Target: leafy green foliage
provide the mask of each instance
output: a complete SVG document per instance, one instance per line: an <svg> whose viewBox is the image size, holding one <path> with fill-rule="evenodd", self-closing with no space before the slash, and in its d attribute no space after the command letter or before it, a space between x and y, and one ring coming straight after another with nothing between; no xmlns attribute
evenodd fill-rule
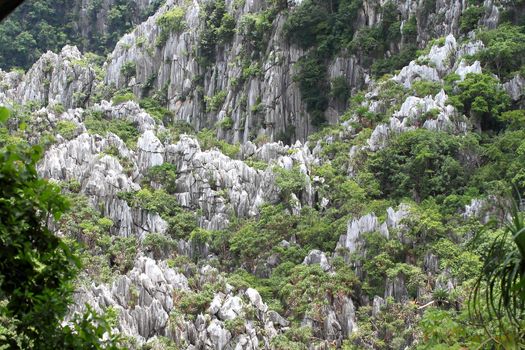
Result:
<svg viewBox="0 0 525 350"><path fill-rule="evenodd" d="M222 128L224 130L230 130L233 128L234 124L234 123L233 119L229 116L225 116L225 117L217 122L216 125L218 128Z"/></svg>
<svg viewBox="0 0 525 350"><path fill-rule="evenodd" d="M414 92L416 96L421 97L429 96L429 95L433 96L440 92L441 88L442 90L442 86L440 83L426 80L420 80L413 82L412 86L413 92Z"/></svg>
<svg viewBox="0 0 525 350"><path fill-rule="evenodd" d="M178 33L182 32L186 28L186 24L184 20L185 16L185 9L179 6L176 6L159 16L156 23L160 28L160 33L156 43L157 46L163 46L166 42L168 38L171 33Z"/></svg>
<svg viewBox="0 0 525 350"><path fill-rule="evenodd" d="M307 327L298 327L294 325L283 334L278 335L272 339L272 346L277 350L306 350L307 348L306 344L310 344L313 337L311 328Z"/></svg>
<svg viewBox="0 0 525 350"><path fill-rule="evenodd" d="M326 37L330 34L331 30L329 23L329 16L330 16L328 8L320 1L306 0L295 10L291 13L286 22L283 31L291 41L306 49L313 46L326 39Z"/></svg>
<svg viewBox="0 0 525 350"><path fill-rule="evenodd" d="M296 194L299 195L306 185L306 177L297 166L289 170L284 168L278 167L274 167L273 171L276 173L276 183L281 191L283 199L287 203L290 199L292 194Z"/></svg>
<svg viewBox="0 0 525 350"><path fill-rule="evenodd" d="M122 92L124 93L119 93L113 96L112 101L114 105L118 105L128 101L135 101L136 97L135 96L132 92Z"/></svg>
<svg viewBox="0 0 525 350"><path fill-rule="evenodd" d="M483 42L485 46L476 56L484 63L485 67L490 69L501 77L506 77L519 70L525 65L525 28L506 24L495 29L487 31L483 31L479 33L479 37Z"/></svg>
<svg viewBox="0 0 525 350"><path fill-rule="evenodd" d="M162 234L156 233L147 234L142 243L145 250L153 253L154 259L160 259L172 256L176 250L177 246L177 242L172 239L168 236Z"/></svg>
<svg viewBox="0 0 525 350"><path fill-rule="evenodd" d="M506 92L501 88L497 79L490 75L486 74L477 74L469 73L462 82L457 83L457 93L453 96L449 97L449 103L470 117L473 124L477 126L478 130L484 130L497 128L498 118L500 114L508 109L510 102L510 98Z"/></svg>
<svg viewBox="0 0 525 350"><path fill-rule="evenodd" d="M69 140L75 137L77 134L78 127L77 126L74 122L66 120L60 120L57 124L56 129L58 133L66 139Z"/></svg>
<svg viewBox="0 0 525 350"><path fill-rule="evenodd" d="M481 348L483 340L482 332L478 329L470 327L467 313L463 313L458 316L451 310L443 310L436 308L431 308L425 312L420 324L425 342L417 347L417 349L446 349Z"/></svg>
<svg viewBox="0 0 525 350"><path fill-rule="evenodd" d="M199 38L199 55L204 66L210 65L215 60L215 51L218 44L223 45L231 41L235 33L235 27L236 23L234 17L227 12L225 2L224 0L214 0L204 4L202 9L201 16L204 22L204 27Z"/></svg>
<svg viewBox="0 0 525 350"><path fill-rule="evenodd" d="M0 24L0 65L5 69L19 67L27 69L44 53L49 50L59 52L67 44L78 46L84 52L90 51L103 55L111 52L119 39L135 25L146 19L161 4L158 0L151 2L150 6L143 11L139 11L137 4L126 0L119 0L112 2L107 12L99 11L100 3L94 0L86 8L90 23L106 22L106 34L99 33L94 26L85 28L81 31L73 24L79 21L75 18L80 14L76 3L65 0L37 0L25 2ZM81 33L86 33L84 38Z"/></svg>
<svg viewBox="0 0 525 350"><path fill-rule="evenodd" d="M298 265L291 269L289 276L282 282L283 286L280 292L286 306L291 313L299 319L305 315L314 320L321 321L323 318L323 306L326 302L327 298L331 298L341 294L346 295L351 295L353 288L358 285L358 280L355 275L349 267L342 262L333 277L321 269L320 265Z"/></svg>
<svg viewBox="0 0 525 350"><path fill-rule="evenodd" d="M267 44L268 38L272 28L273 14L271 11L264 11L257 13L250 13L243 16L240 21L239 28L240 33L242 33L246 49L255 52L255 57L259 57Z"/></svg>
<svg viewBox="0 0 525 350"><path fill-rule="evenodd" d="M206 112L217 112L221 107L225 100L227 96L227 91L222 90L217 92L213 97L205 96L206 110Z"/></svg>
<svg viewBox="0 0 525 350"><path fill-rule="evenodd" d="M202 129L197 135L199 142L204 151L215 147L219 149L223 154L231 158L235 158L238 154L240 152L240 148L239 144L230 144L223 140L219 140L216 136L214 130L208 129Z"/></svg>
<svg viewBox="0 0 525 350"><path fill-rule="evenodd" d="M479 21L482 17L485 12L485 8L482 6L473 5L466 8L461 15L460 20L460 28L463 33L466 33L476 28Z"/></svg>
<svg viewBox="0 0 525 350"><path fill-rule="evenodd" d="M331 81L331 89L330 93L332 97L339 101L346 102L350 96L350 88L344 76L340 76L335 78Z"/></svg>
<svg viewBox="0 0 525 350"><path fill-rule="evenodd" d="M0 297L8 301L2 313L17 319L16 331L22 338L23 347L30 346L29 339L33 339L44 344L52 344L60 334L57 330L62 317L67 309L67 298L71 292L69 286L79 267L79 262L71 250L45 226L48 215L58 219L63 211L68 208L68 204L60 194L59 188L38 177L36 170L36 163L42 155L42 150L39 146L10 145L0 154L0 178L1 182L0 205L2 213L0 224L1 239L3 248L0 253ZM17 349L16 343L10 345Z"/></svg>
<svg viewBox="0 0 525 350"><path fill-rule="evenodd" d="M84 123L87 129L90 134L98 134L104 137L109 131L120 137L129 147L133 148L137 141L139 136L139 131L135 124L125 119L113 119L109 120L105 118L100 113L92 112L86 116Z"/></svg>
<svg viewBox="0 0 525 350"><path fill-rule="evenodd" d="M132 77L136 75L136 63L131 61L128 61L123 64L120 69L120 73L128 80ZM119 103L114 103L117 104Z"/></svg>
<svg viewBox="0 0 525 350"><path fill-rule="evenodd" d="M229 240L230 249L238 258L249 266L255 266L257 258L261 255L261 252L268 252L280 242L289 237L290 231L294 224L294 218L284 210L282 205L273 206L267 205L261 208L259 220L249 220L243 223L237 229L233 231Z"/></svg>
<svg viewBox="0 0 525 350"><path fill-rule="evenodd" d="M144 188L139 191L133 192L122 192L117 195L122 199L126 201L131 207L140 208L159 214L162 218L168 222L168 233L171 237L176 239L181 238L188 239L197 226L197 221L195 213L188 212L182 209L177 202L176 197L170 194L163 189L153 190L148 188ZM167 167L158 168L153 172L159 176L172 177L172 167L166 166Z"/></svg>
<svg viewBox="0 0 525 350"><path fill-rule="evenodd" d="M161 165L154 166L148 169L146 174L144 177L144 182L149 183L153 182L161 185L168 193L173 194L176 189L176 166L170 163L164 163Z"/></svg>
<svg viewBox="0 0 525 350"><path fill-rule="evenodd" d="M508 125L508 129L511 130L517 131L525 128L525 110L511 110L513 111L509 111L502 113L499 117L500 121L504 122Z"/></svg>
<svg viewBox="0 0 525 350"><path fill-rule="evenodd" d="M209 305L213 299L215 293L222 290L224 286L219 283L209 283L204 286L201 291L197 292L185 291L179 291L175 293L174 298L181 311L186 315L193 319L199 314L205 312Z"/></svg>
<svg viewBox="0 0 525 350"><path fill-rule="evenodd" d="M165 124L172 122L173 116L173 112L162 106L162 105L157 99L151 98L143 98L139 103L140 107L142 108L149 114L158 122L161 122Z"/></svg>
<svg viewBox="0 0 525 350"><path fill-rule="evenodd" d="M411 44L408 44L400 50L400 52L395 54L390 57L386 58L378 59L373 62L371 66L371 70L374 75L378 77L388 74L400 69L409 64L411 60L415 58L417 49L415 45Z"/></svg>
<svg viewBox="0 0 525 350"><path fill-rule="evenodd" d="M508 221L505 222L504 230L492 243L485 259L481 273L476 281L472 294L473 308L475 315L483 320L483 313L480 305L486 305L488 320L506 320L510 322L511 328L503 328L504 323L500 322L501 331L512 333L513 329L517 331L517 339L521 339L525 336L523 326L525 318L525 221L523 213L519 211L517 204L513 203Z"/></svg>
<svg viewBox="0 0 525 350"><path fill-rule="evenodd" d="M462 164L459 160L459 154L468 147L476 147L475 140L454 136L441 132L429 131L421 129L420 130L404 133L395 138L388 147L377 152L371 156L369 163L370 170L378 177L381 184L381 188L384 195L391 195L398 198L402 198L408 195L419 201L428 197L456 192L460 192L467 182L469 174L468 164Z"/></svg>
<svg viewBox="0 0 525 350"><path fill-rule="evenodd" d="M301 58L297 64L298 72L296 76L294 76L294 80L298 82L302 97L303 100L306 104L308 112L311 114L311 121L313 125L320 126L326 122L324 111L328 106L328 101L327 94L322 92L330 91L326 76L327 74L323 61L317 57L313 56L306 56L308 57Z"/></svg>
<svg viewBox="0 0 525 350"><path fill-rule="evenodd" d="M372 70L375 75L382 75L401 68L414 58L416 51L416 46L412 44L403 46L400 52L386 58L382 58L391 47L390 43L398 43L403 36L410 43L417 35L416 17L412 17L407 21L405 29L401 32L400 15L395 4L390 1L381 8L383 19L381 23L370 27L362 27L354 36L355 28L355 23L361 4L360 0L323 1L317 0L305 0L291 12L283 28L286 37L293 43L305 49L310 49L308 53L297 62L297 73L294 78L299 85L302 98L311 117L311 123L315 126L321 126L326 122L324 112L328 106L330 87L327 77L327 61L342 48L348 48L354 53L358 54L362 63L367 66L372 66ZM344 103L348 96L344 89L335 89L332 97L340 100L344 97ZM374 58L378 59L371 65Z"/></svg>
<svg viewBox="0 0 525 350"><path fill-rule="evenodd" d="M41 349L60 348L117 349L118 338L114 336L105 320L90 310L81 317L75 318L70 325L62 326L61 323L67 311L73 291L72 283L80 267L80 261L71 248L51 231L46 226L49 219L59 220L63 212L69 208L69 203L60 193L60 188L37 176L36 165L43 153L42 147L20 143L3 146L0 155L0 207L2 214L0 221L0 239L2 246L0 253L0 330L0 341L10 349ZM3 107L0 111L0 126L4 127L8 114ZM106 341L101 340L106 331L108 336Z"/></svg>

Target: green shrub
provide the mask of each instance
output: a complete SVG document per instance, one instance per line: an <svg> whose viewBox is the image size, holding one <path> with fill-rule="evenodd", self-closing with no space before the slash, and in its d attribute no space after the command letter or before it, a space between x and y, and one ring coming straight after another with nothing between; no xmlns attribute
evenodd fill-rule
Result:
<svg viewBox="0 0 525 350"><path fill-rule="evenodd" d="M164 189L156 190L151 190L147 188L144 188L135 192L122 192L117 195L124 200L132 207L136 207L157 213L162 216L170 217L177 214L180 208L175 197L169 194Z"/></svg>
<svg viewBox="0 0 525 350"><path fill-rule="evenodd" d="M331 86L330 95L337 100L342 102L346 102L350 96L350 88L345 77L341 76L334 78L331 83Z"/></svg>
<svg viewBox="0 0 525 350"><path fill-rule="evenodd" d="M320 265L304 265L300 264L291 269L290 273L282 283L282 287L279 292L284 301L286 306L291 312L295 316L299 319L305 316L317 321L321 321L324 317L323 310L328 295L352 295L354 289L359 285L359 281L351 269L345 264L341 264L339 268L333 276L322 270Z"/></svg>
<svg viewBox="0 0 525 350"><path fill-rule="evenodd" d="M227 116L217 122L216 126L225 130L229 130L233 128L234 124L234 123L233 119L229 116Z"/></svg>
<svg viewBox="0 0 525 350"><path fill-rule="evenodd" d="M377 177L381 184L381 189L384 195L402 198L410 195L417 201L432 196L443 194L447 195L456 192L460 192L467 182L469 174L468 165L460 162L460 152L471 147L476 147L476 142L471 138L464 138L450 135L446 133L420 129L420 130L403 133L393 139L387 147L370 156L368 165L371 171Z"/></svg>
<svg viewBox="0 0 525 350"><path fill-rule="evenodd" d="M498 129L498 119L501 114L508 109L510 102L510 96L500 87L499 80L488 74L479 74L469 73L462 82L457 83L457 89L454 95L449 97L449 103L469 117L478 130Z"/></svg>
<svg viewBox="0 0 525 350"><path fill-rule="evenodd" d="M284 239L289 239L293 227L295 223L296 219L286 211L283 205L266 205L260 208L259 220L244 220L240 226L235 228L229 240L230 250L241 261L246 263L246 266L254 266L258 257L270 255L272 249L278 245Z"/></svg>
<svg viewBox="0 0 525 350"><path fill-rule="evenodd" d="M413 92L416 96L420 97L424 97L429 95L433 96L440 92L442 88L442 87L441 83L432 81L423 80L419 80L414 82L413 81L412 88Z"/></svg>
<svg viewBox="0 0 525 350"><path fill-rule="evenodd" d="M476 56L485 66L490 69L501 77L507 77L521 68L525 65L525 28L506 24L492 30L483 31L478 34L479 39L483 41L485 48L480 51Z"/></svg>
<svg viewBox="0 0 525 350"><path fill-rule="evenodd" d="M239 25L239 30L243 35L244 43L247 47L247 49L252 50L260 54L264 49L267 43L268 35L272 27L272 14L268 11L263 11L258 13L248 13L241 18Z"/></svg>
<svg viewBox="0 0 525 350"><path fill-rule="evenodd" d="M224 102L228 94L228 92L224 90L219 90L213 97L205 96L206 112L218 112Z"/></svg>
<svg viewBox="0 0 525 350"><path fill-rule="evenodd" d="M327 76L326 68L323 61L316 57L309 56L301 58L301 59L296 63L298 72L294 77L294 81L298 82L301 93L302 99L304 101L311 116L311 123L316 126L320 126L326 122L324 112L328 106L328 91L330 91Z"/></svg>
<svg viewBox="0 0 525 350"><path fill-rule="evenodd" d="M183 31L186 27L185 18L185 9L179 6L176 6L159 16L156 22L160 29L160 32L156 42L157 47L163 46L166 42L168 38L171 33L179 33Z"/></svg>
<svg viewBox="0 0 525 350"><path fill-rule="evenodd" d="M116 236L113 240L110 247L108 249L110 263L119 273L124 274L131 270L133 268L137 251L137 241L135 237L122 237Z"/></svg>
<svg viewBox="0 0 525 350"><path fill-rule="evenodd" d="M305 188L306 184L306 175L303 174L297 166L289 170L279 167L274 167L273 171L276 175L276 183L280 190L283 198L286 202L290 199L291 195L294 194L300 195L300 192Z"/></svg>
<svg viewBox="0 0 525 350"><path fill-rule="evenodd" d="M223 140L219 140L216 136L214 130L204 129L197 134L197 136L199 143L203 150L208 150L214 147L218 148L223 154L231 158L235 158L240 151L240 144L230 144Z"/></svg>
<svg viewBox="0 0 525 350"><path fill-rule="evenodd" d="M189 239L193 231L198 228L198 223L197 216L193 211L180 210L174 215L164 217L168 224L168 233L172 238L177 239Z"/></svg>
<svg viewBox="0 0 525 350"><path fill-rule="evenodd" d="M118 105L128 101L135 101L136 99L135 95L131 92L123 92L125 93L120 93L113 96L112 101L112 102L114 105Z"/></svg>
<svg viewBox="0 0 525 350"><path fill-rule="evenodd" d="M128 61L123 64L120 69L120 73L128 80L132 77L136 75L136 63L131 61Z"/></svg>
<svg viewBox="0 0 525 350"><path fill-rule="evenodd" d="M144 177L144 182L149 183L154 182L161 185L168 193L173 194L176 190L176 166L170 163L163 163L163 164L151 167L147 171Z"/></svg>
<svg viewBox="0 0 525 350"><path fill-rule="evenodd" d="M58 103L54 104L50 107L53 112L58 115L60 115L64 113L65 112L65 108L62 103Z"/></svg>
<svg viewBox="0 0 525 350"><path fill-rule="evenodd" d="M60 120L57 124L57 133L61 135L63 137L68 140L70 140L76 136L78 127L74 122L67 120Z"/></svg>
<svg viewBox="0 0 525 350"><path fill-rule="evenodd" d="M288 329L282 334L280 334L273 338L271 342L272 347L278 350L307 350L307 344L311 344L313 336L311 327L299 327L294 325Z"/></svg>
<svg viewBox="0 0 525 350"><path fill-rule="evenodd" d="M286 36L293 42L304 48L308 48L315 45L324 37L328 35L331 29L328 23L329 19L329 14L326 7L315 1L311 0L305 0L292 12L291 12L284 25L283 29Z"/></svg>
<svg viewBox="0 0 525 350"><path fill-rule="evenodd" d="M175 293L174 298L178 303L176 304L185 315L191 319L195 319L197 315L206 311L210 304L213 299L215 292L221 290L221 285L216 283L214 284L209 283L204 286L201 291L196 292L188 291L184 291L180 290Z"/></svg>
<svg viewBox="0 0 525 350"><path fill-rule="evenodd" d="M460 21L460 29L464 34L476 28L479 21L482 17L485 12L484 6L470 6L461 14Z"/></svg>
<svg viewBox="0 0 525 350"><path fill-rule="evenodd" d="M204 23L204 27L200 33L199 42L199 53L201 64L208 67L215 59L215 50L218 44L226 44L232 39L235 32L235 19L226 10L225 0L214 0L203 4L200 16Z"/></svg>
<svg viewBox="0 0 525 350"><path fill-rule="evenodd" d="M151 98L143 98L139 103L140 107L142 108L149 114L158 122L165 123L170 123L173 118L173 113L169 110L161 105L157 99Z"/></svg>
<svg viewBox="0 0 525 350"><path fill-rule="evenodd" d="M241 317L237 317L233 319L225 321L225 328L232 333L232 336L235 337L245 332L245 320Z"/></svg>
<svg viewBox="0 0 525 350"><path fill-rule="evenodd" d="M402 34L406 42L415 42L417 39L417 20L416 16L411 16L405 23L402 30Z"/></svg>
<svg viewBox="0 0 525 350"><path fill-rule="evenodd" d="M508 111L503 113L499 116L499 120L506 123L507 124L509 129L512 130L524 130L525 128L525 110L511 110L513 111Z"/></svg>
<svg viewBox="0 0 525 350"><path fill-rule="evenodd" d="M142 243L143 247L147 250L152 252L155 259L159 259L164 257L173 255L176 251L177 247L177 242L165 235L156 233L147 234Z"/></svg>
<svg viewBox="0 0 525 350"><path fill-rule="evenodd" d="M84 123L86 128L90 134L98 134L102 136L106 136L107 132L112 132L122 139L129 147L134 147L139 137L139 132L134 123L124 119L104 119L100 113L91 113L85 118Z"/></svg>
<svg viewBox="0 0 525 350"><path fill-rule="evenodd" d="M374 61L371 67L372 72L376 77L380 77L386 74L390 74L402 68L407 65L416 58L417 47L413 44L408 44L402 48L400 52L391 56L392 57L378 59Z"/></svg>

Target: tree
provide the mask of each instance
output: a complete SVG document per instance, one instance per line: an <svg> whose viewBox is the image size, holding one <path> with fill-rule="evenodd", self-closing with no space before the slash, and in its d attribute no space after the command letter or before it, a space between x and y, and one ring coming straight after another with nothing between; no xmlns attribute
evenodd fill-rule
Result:
<svg viewBox="0 0 525 350"><path fill-rule="evenodd" d="M416 201L420 201L430 196L447 195L456 191L460 191L465 184L469 174L467 164L462 164L459 160L460 151L477 145L472 139L453 136L446 133L420 129L415 131L404 133L395 138L387 147L371 155L368 165L371 172L375 174L381 184L381 188L384 195L392 195L398 198L403 198L410 194Z"/></svg>
<svg viewBox="0 0 525 350"><path fill-rule="evenodd" d="M520 69L525 63L525 33L523 28L509 24L505 24L495 29L488 31L480 32L479 37L485 45L485 48L479 52L478 57L485 65L486 67L491 69L500 76L507 75Z"/></svg>
<svg viewBox="0 0 525 350"><path fill-rule="evenodd" d="M468 73L464 80L457 84L457 94L449 98L449 103L470 117L472 122L479 131L498 128L498 118L500 114L508 109L510 102L510 97L500 86L498 79L488 74L480 74Z"/></svg>
<svg viewBox="0 0 525 350"><path fill-rule="evenodd" d="M483 322L490 321L497 321L501 335L496 336L489 334L491 338L506 348L522 348L525 337L525 215L519 209L517 203L513 202L508 218L505 220L502 232L496 238L491 245L478 278L475 283L471 297L473 315Z"/></svg>
<svg viewBox="0 0 525 350"><path fill-rule="evenodd" d="M0 145L0 235L0 300L4 301L0 306L0 345L5 344L11 349L116 349L111 343L106 345L100 340L108 328L104 320L92 312L88 312L83 319L91 319L91 323L84 323L78 318L68 326L62 327L61 323L66 314L73 290L72 283L80 267L79 260L71 248L69 247L46 226L50 220L58 220L63 212L68 208L68 203L60 193L59 187L39 177L36 170L36 164L44 152L41 146L30 146L24 143ZM0 108L0 128L4 126L9 114L5 108Z"/></svg>

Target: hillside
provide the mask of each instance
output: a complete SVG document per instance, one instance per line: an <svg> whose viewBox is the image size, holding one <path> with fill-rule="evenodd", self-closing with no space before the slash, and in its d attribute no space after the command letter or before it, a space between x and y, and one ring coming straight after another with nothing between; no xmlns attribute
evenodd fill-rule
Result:
<svg viewBox="0 0 525 350"><path fill-rule="evenodd" d="M37 166L39 176L58 184L72 204L71 211L48 224L55 234L78 247L82 266L68 319L92 306L97 312L114 315L113 330L124 337L124 349L487 349L525 346L525 335L511 323L480 322L469 315L468 300L493 241L501 232L509 197L525 195L525 2L433 0L410 1L332 0L186 0L148 1L92 0L58 1L38 0L25 3L0 26L0 104L11 109L13 117L0 131L0 147L19 143L42 144L45 151Z"/></svg>

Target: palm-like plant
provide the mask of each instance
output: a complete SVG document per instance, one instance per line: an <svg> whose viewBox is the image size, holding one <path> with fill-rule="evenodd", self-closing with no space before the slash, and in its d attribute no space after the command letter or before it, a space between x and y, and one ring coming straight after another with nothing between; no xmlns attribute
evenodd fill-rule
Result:
<svg viewBox="0 0 525 350"><path fill-rule="evenodd" d="M514 201L507 219L505 219L502 232L491 244L480 275L475 283L471 297L472 313L486 325L486 321L496 321L505 339L509 341L508 337L512 334L513 343L524 341L525 335L524 323L525 319L525 215Z"/></svg>

